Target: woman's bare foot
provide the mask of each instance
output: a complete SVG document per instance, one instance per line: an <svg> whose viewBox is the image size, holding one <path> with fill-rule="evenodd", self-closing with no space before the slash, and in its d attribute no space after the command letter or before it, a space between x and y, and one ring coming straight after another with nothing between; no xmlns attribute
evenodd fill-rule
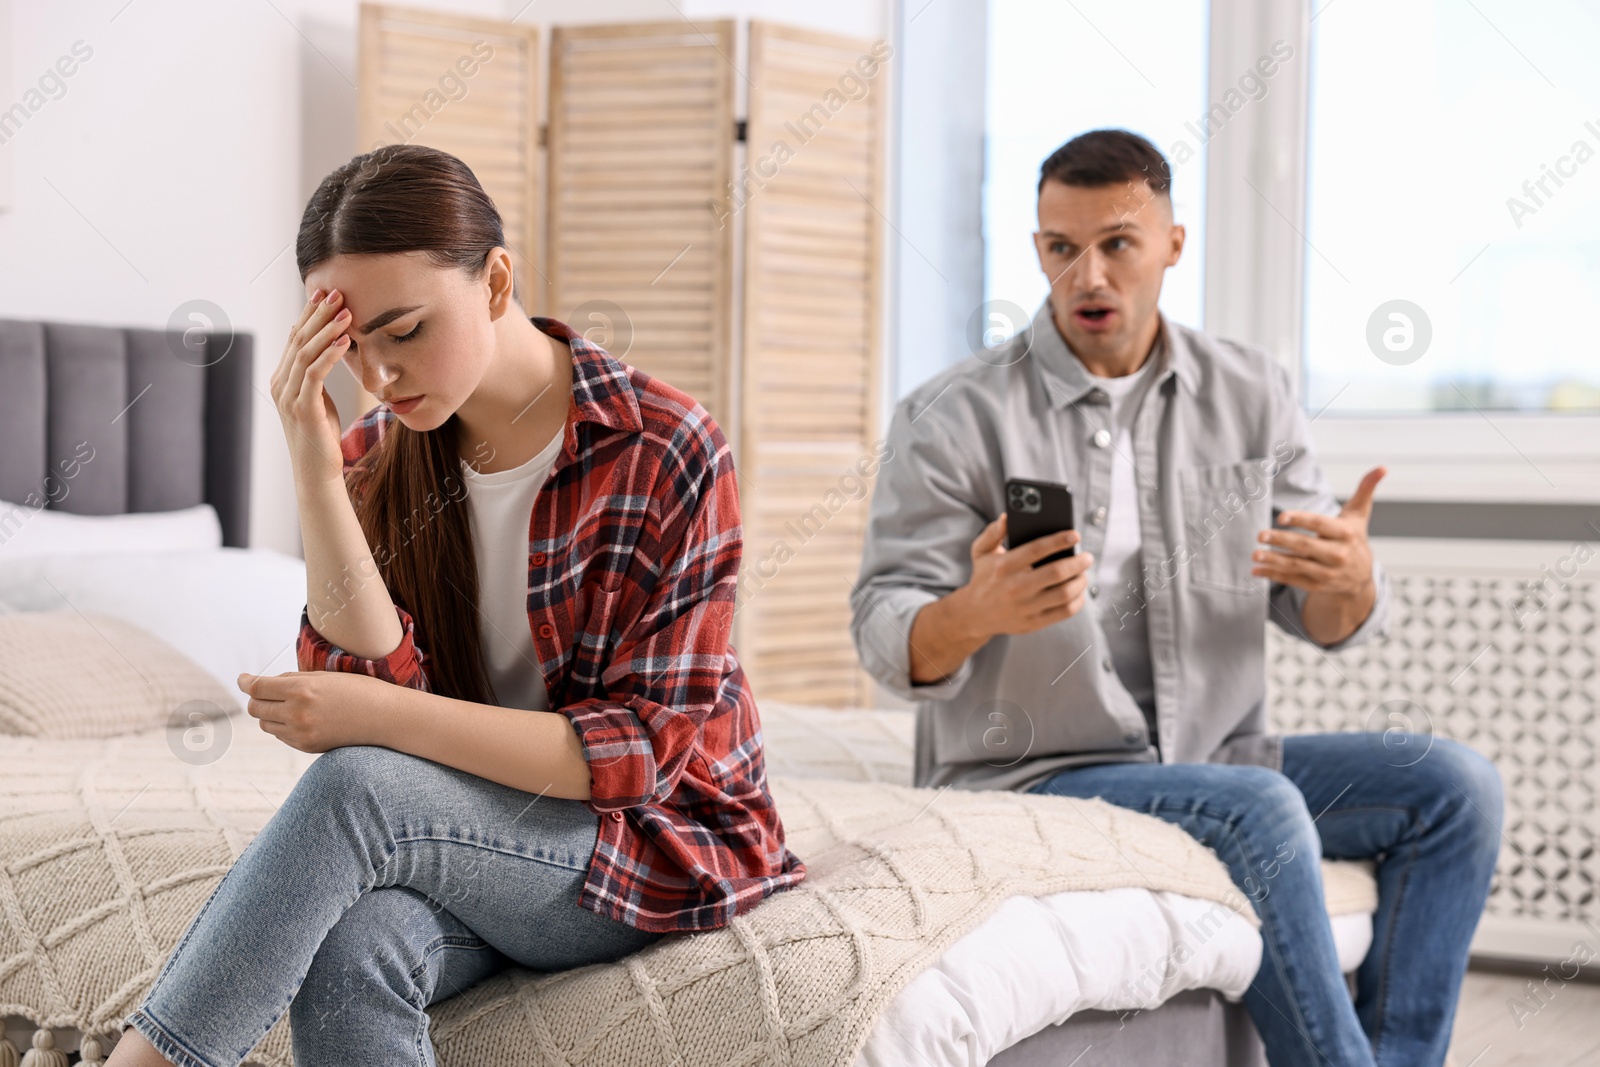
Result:
<svg viewBox="0 0 1600 1067"><path fill-rule="evenodd" d="M130 1027L124 1030L113 1051L106 1063L106 1067L173 1067L170 1061L160 1054L150 1042L134 1028Z"/></svg>

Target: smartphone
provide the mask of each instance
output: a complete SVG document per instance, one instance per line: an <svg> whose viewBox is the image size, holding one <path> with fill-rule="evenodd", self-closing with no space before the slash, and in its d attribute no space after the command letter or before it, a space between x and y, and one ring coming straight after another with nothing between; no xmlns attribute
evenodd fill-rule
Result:
<svg viewBox="0 0 1600 1067"><path fill-rule="evenodd" d="M1038 538L1073 528L1073 513L1072 496L1066 486L1053 483L1009 478L1006 484L1006 506L1009 550ZM1036 561L1035 567L1074 555L1077 549L1075 545Z"/></svg>

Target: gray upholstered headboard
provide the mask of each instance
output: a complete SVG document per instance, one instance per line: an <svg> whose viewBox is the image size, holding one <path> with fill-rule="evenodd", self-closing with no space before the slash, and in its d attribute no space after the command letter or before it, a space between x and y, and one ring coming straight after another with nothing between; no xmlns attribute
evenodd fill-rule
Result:
<svg viewBox="0 0 1600 1067"><path fill-rule="evenodd" d="M253 337L245 333L182 333L0 319L0 500L19 503L46 499L52 509L84 515L173 510L208 502L216 508L227 546L246 547L248 539Z"/></svg>

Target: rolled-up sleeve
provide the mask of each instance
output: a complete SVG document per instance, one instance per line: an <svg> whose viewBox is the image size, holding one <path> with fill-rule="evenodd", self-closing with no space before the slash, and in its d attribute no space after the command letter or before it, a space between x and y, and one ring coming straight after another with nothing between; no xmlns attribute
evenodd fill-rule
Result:
<svg viewBox="0 0 1600 1067"><path fill-rule="evenodd" d="M361 657L334 645L311 625L307 610L303 609L297 647L297 659L300 671L323 670L362 674L405 687L425 691L431 691L424 664L427 655L416 645L413 618L397 604L395 608L403 630L402 640L393 651L381 658Z"/></svg>
<svg viewBox="0 0 1600 1067"><path fill-rule="evenodd" d="M1337 516L1341 508L1315 455L1310 423L1295 397L1287 371L1274 362L1271 382L1276 454L1287 456L1274 479L1273 507L1277 510L1302 510ZM1281 583L1274 583L1269 594L1272 621L1282 630L1328 651L1338 651L1386 634L1389 614L1390 588L1388 575L1375 556L1371 570L1377 596L1367 617L1348 637L1324 646L1308 634L1303 625L1303 610L1309 591Z"/></svg>
<svg viewBox="0 0 1600 1067"><path fill-rule="evenodd" d="M674 791L695 748L700 729L717 707L729 649L742 545L737 489L730 456L719 431L707 427L708 456L698 462L703 472L698 478L677 476L657 488L655 500L668 501L655 531L647 524L634 558L658 560L654 573L605 596L614 600L599 616L623 630L602 677L607 697L586 699L560 708L572 722L591 774L589 807L599 813L664 801Z"/></svg>
<svg viewBox="0 0 1600 1067"><path fill-rule="evenodd" d="M963 585L971 575L970 545L988 522L975 470L987 460L977 447L951 448L951 441L977 442L981 437L974 428L956 425L966 415L953 401L931 407L945 391L944 383L934 382L898 406L892 418L884 456L872 498L861 569L851 597L853 641L865 669L889 691L906 700L947 700L965 685L973 669L970 657L952 674L935 683L914 684L910 675L910 635L916 616L925 607Z"/></svg>

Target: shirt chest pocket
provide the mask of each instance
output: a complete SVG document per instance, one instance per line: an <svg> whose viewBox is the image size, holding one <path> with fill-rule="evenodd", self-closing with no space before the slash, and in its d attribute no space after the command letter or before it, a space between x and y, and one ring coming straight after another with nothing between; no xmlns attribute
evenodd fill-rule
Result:
<svg viewBox="0 0 1600 1067"><path fill-rule="evenodd" d="M1183 498L1184 542L1190 558L1185 566L1195 587L1265 595L1269 584L1266 579L1251 576L1253 551L1259 547L1258 534L1271 526L1272 481L1264 471L1273 469L1271 458L1259 457L1237 462L1187 468L1178 473Z"/></svg>

